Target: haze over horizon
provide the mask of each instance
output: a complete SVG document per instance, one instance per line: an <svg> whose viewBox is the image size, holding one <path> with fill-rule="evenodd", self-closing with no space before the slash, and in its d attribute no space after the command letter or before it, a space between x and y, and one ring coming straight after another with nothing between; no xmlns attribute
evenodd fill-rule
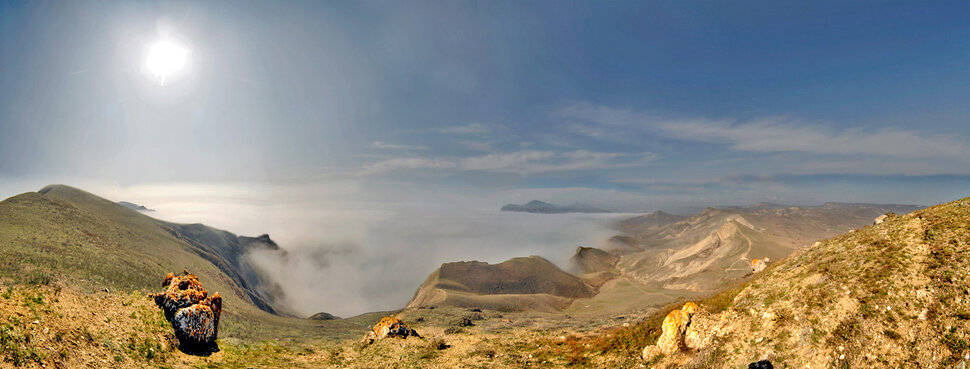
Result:
<svg viewBox="0 0 970 369"><path fill-rule="evenodd" d="M535 223L521 224L494 215L503 204L540 200L562 204L580 203L621 212L671 211L762 202L809 205L832 201L930 205L970 195L970 51L970 4L958 1L925 3L843 2L779 3L490 1L486 2L294 2L285 4L235 1L146 3L109 1L93 3L2 2L0 11L0 197L5 198L55 182L72 185L118 201L127 200L156 209L162 219L203 223L248 235L268 233L289 248L324 255L360 252L348 266L393 264L413 277L427 275L427 263L477 257L494 261L531 252L552 254L605 237L610 230L603 217L526 218ZM173 40L188 59L169 75L146 79L146 60L159 40ZM376 278L359 287L336 312L389 306L401 296L382 297L386 290L363 292ZM305 285L349 272L309 264ZM429 260L411 266L411 253Z"/></svg>

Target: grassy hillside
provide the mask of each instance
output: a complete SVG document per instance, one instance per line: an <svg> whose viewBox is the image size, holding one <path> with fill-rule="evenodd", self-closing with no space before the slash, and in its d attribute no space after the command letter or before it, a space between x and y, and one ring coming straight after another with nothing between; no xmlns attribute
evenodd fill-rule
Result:
<svg viewBox="0 0 970 369"><path fill-rule="evenodd" d="M254 302L254 293L236 277L224 272L230 263L207 245L192 241L189 236L178 237L171 232L172 224L159 221L102 198L68 186L54 185L37 192L29 192L0 201L0 283L6 286L23 285L68 287L77 289L81 293L94 293L106 289L112 293L145 293L158 290L165 274L186 269L198 275L208 291L221 293L226 303L219 337L240 339L244 342L258 342L268 339L305 341L356 336L368 328L369 318L329 321L311 321L274 315L260 309Z"/></svg>
<svg viewBox="0 0 970 369"><path fill-rule="evenodd" d="M739 288L725 292L710 303L690 324L701 333L703 347L659 359L650 365L659 368L691 367L737 368L762 359L769 359L778 367L819 368L896 368L900 367L949 368L970 364L970 209L969 198L891 218L882 224L863 228L828 240L793 255ZM654 320L644 326L657 331L660 322Z"/></svg>

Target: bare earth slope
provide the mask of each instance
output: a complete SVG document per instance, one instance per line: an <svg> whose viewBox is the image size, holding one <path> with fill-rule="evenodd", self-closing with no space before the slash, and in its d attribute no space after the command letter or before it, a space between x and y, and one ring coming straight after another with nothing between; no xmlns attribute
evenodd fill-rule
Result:
<svg viewBox="0 0 970 369"><path fill-rule="evenodd" d="M479 306L499 310L557 310L567 305L571 299L593 296L594 289L578 278L563 271L548 261L536 256L524 258L516 258L494 265L477 261L445 263L428 278L418 290L408 307L443 305L466 306Z"/></svg>
<svg viewBox="0 0 970 369"><path fill-rule="evenodd" d="M624 277L650 287L701 292L714 290L751 272L750 262L755 259L778 260L816 241L871 223L877 216L889 212L905 213L919 208L914 206L894 205L838 204L829 203L821 206L803 207L763 204L742 208L709 209L688 218L648 228L634 218L620 224L626 237L617 239L624 247L618 251L622 256L617 268Z"/></svg>
<svg viewBox="0 0 970 369"><path fill-rule="evenodd" d="M885 222L836 237L799 252L771 268L732 298L728 308L700 313L691 324L701 335L702 347L655 360L651 365L660 368L685 367L737 368L762 359L769 359L778 367L817 368L895 368L899 367L952 368L970 364L970 205L969 198L890 218Z"/></svg>

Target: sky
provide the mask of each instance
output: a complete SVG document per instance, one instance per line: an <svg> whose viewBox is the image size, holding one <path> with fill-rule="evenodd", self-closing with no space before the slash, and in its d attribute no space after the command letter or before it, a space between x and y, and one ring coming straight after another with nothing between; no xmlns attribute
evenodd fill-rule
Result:
<svg viewBox="0 0 970 369"><path fill-rule="evenodd" d="M270 232L292 248L334 250L339 245L375 250L389 236L405 249L442 240L496 242L467 232L437 235L438 228L465 229L488 213L488 229L512 226L494 214L502 204L537 199L557 203L581 203L622 212L671 211L686 213L708 206L742 205L764 201L801 205L833 201L929 205L970 196L970 12L970 3L958 1L732 1L358 1L256 2L242 1L64 2L0 1L0 198L36 190L49 183L69 183L113 199L140 202L175 220L207 223L246 235ZM187 49L187 67L161 85L146 72L146 54L157 40L173 41ZM493 261L521 253L516 242L530 242L563 225L548 224L509 240L505 251L469 255ZM428 263L462 257L439 246L409 279L422 279ZM385 219L413 220L411 214L424 214L439 223L392 228ZM600 229L557 241L567 250L604 232ZM392 305L364 296L355 308Z"/></svg>

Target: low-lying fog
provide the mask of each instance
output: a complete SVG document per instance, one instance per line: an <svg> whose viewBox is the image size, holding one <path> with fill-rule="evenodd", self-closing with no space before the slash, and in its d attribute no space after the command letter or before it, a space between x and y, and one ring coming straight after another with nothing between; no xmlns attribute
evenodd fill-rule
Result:
<svg viewBox="0 0 970 369"><path fill-rule="evenodd" d="M323 311L345 317L371 311L389 310L403 307L428 275L443 262L474 260L496 263L517 256L539 255L563 267L578 245L599 246L617 232L611 228L615 221L632 214L538 214L498 212L505 202L526 202L526 197L501 200L502 195L479 196L471 195L436 194L431 191L403 191L393 199L364 196L356 185L338 185L322 187L289 186L285 188L188 185L151 186L106 189L110 199L131 201L157 210L149 216L182 223L202 223L242 235L255 236L266 232L287 252L286 256L271 252L254 252L251 261L278 282L285 293L282 309L304 316Z"/></svg>

